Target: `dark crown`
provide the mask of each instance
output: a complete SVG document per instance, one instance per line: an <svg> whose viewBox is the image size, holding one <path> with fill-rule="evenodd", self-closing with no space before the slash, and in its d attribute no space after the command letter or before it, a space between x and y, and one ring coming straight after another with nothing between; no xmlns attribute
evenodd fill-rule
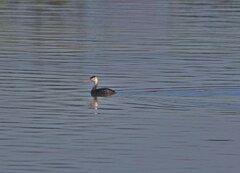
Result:
<svg viewBox="0 0 240 173"><path fill-rule="evenodd" d="M90 79L92 79L96 77L97 76L91 76Z"/></svg>

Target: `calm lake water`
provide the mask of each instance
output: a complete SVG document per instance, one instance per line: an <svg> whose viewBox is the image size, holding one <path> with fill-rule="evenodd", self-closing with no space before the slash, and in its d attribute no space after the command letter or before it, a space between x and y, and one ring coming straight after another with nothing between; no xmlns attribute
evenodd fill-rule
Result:
<svg viewBox="0 0 240 173"><path fill-rule="evenodd" d="M5 0L0 2L0 161L0 172L7 173L155 173L163 172L168 173L237 173L240 169L240 134L240 6L239 1L211 1L207 0L199 1L156 0L140 1L54 0L25 0L21 1ZM117 92L116 96L92 98L90 94L92 84L83 81L96 74L100 80L100 86L114 88Z"/></svg>

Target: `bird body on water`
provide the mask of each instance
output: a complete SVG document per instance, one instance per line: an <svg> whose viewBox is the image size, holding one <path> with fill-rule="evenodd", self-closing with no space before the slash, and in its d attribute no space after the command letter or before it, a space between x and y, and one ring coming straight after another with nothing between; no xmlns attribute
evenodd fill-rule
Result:
<svg viewBox="0 0 240 173"><path fill-rule="evenodd" d="M96 76L92 76L91 78L90 76L90 80L95 83L94 84L94 85L91 91L91 95L95 97L97 96L101 96L104 97L110 96L116 93L115 91L109 88L99 88L98 90L97 86L98 88L98 78Z"/></svg>

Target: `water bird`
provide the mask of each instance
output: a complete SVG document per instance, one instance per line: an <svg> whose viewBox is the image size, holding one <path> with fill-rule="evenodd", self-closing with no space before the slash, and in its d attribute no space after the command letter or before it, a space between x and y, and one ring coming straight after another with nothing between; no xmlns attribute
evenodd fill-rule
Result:
<svg viewBox="0 0 240 173"><path fill-rule="evenodd" d="M94 97L100 96L105 97L110 96L116 93L117 92L109 88L101 88L97 89L98 85L98 80L97 76L91 76L90 79L90 81L94 82L94 85L91 91L91 95Z"/></svg>

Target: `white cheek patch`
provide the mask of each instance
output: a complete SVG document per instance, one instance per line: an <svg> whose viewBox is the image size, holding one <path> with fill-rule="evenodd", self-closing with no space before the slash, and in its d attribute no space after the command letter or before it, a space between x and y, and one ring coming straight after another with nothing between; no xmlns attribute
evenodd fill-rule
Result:
<svg viewBox="0 0 240 173"><path fill-rule="evenodd" d="M96 77L89 79L94 82L96 85L98 82L98 78Z"/></svg>

